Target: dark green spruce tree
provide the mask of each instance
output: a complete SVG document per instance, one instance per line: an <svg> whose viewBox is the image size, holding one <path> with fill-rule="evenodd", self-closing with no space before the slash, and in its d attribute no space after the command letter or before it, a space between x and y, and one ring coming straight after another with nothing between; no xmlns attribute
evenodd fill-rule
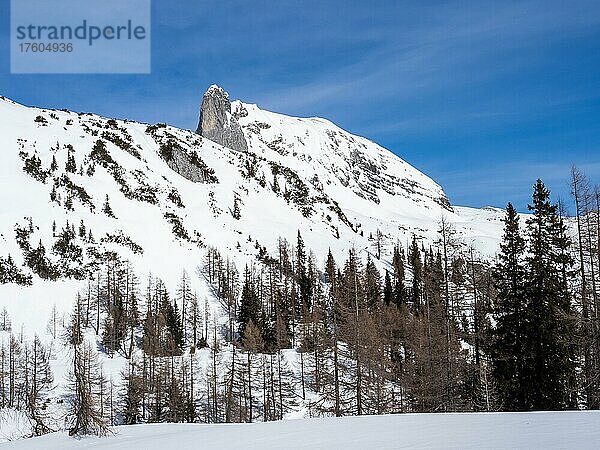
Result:
<svg viewBox="0 0 600 450"><path fill-rule="evenodd" d="M569 254L570 240L567 236L565 224L558 212L558 206L550 202L550 192L539 179L534 186L533 203L528 207L533 216L527 220L528 252L526 259L527 265L527 284L526 288L527 302L527 335L524 344L533 352L531 364L526 365L527 372L525 378L529 385L530 392L528 409L537 410L557 410L575 407L573 380L575 376L574 346L571 340L574 335L574 321L568 282L572 260Z"/></svg>
<svg viewBox="0 0 600 450"><path fill-rule="evenodd" d="M501 407L506 410L514 410L519 411L528 409L529 397L528 387L523 381L525 364L530 362L527 355L528 349L524 340L526 333L524 329L525 323L525 277L526 271L524 263L525 241L521 234L518 213L510 202L506 210L504 233L497 262L493 272L494 283L497 291L497 297L494 310L496 324L492 349L494 379L496 383Z"/></svg>
<svg viewBox="0 0 600 450"><path fill-rule="evenodd" d="M301 303L299 312L303 314L311 308L312 291L313 291L312 281L309 276L307 268L307 257L304 243L299 230L297 234L296 259L296 275L299 291Z"/></svg>
<svg viewBox="0 0 600 450"><path fill-rule="evenodd" d="M409 262L413 272L411 293L410 298L414 312L421 312L423 290L422 286L423 278L423 264L421 259L421 255L416 238L414 235L409 252Z"/></svg>
<svg viewBox="0 0 600 450"><path fill-rule="evenodd" d="M404 254L402 250L399 246L394 246L393 259L394 275L395 281L393 291L393 302L399 307L407 303L408 301L408 293L405 284L405 277Z"/></svg>
<svg viewBox="0 0 600 450"><path fill-rule="evenodd" d="M242 290L238 315L239 329L239 334L243 342L244 336L244 331L249 322L252 321L254 325L258 326L262 332L261 324L262 312L262 306L261 301L256 291L249 268L246 268L243 287Z"/></svg>
<svg viewBox="0 0 600 450"><path fill-rule="evenodd" d="M386 269L384 280L384 282L383 299L386 306L389 306L392 301L394 300L393 290L389 273Z"/></svg>
<svg viewBox="0 0 600 450"><path fill-rule="evenodd" d="M498 294L495 308L496 324L492 354L495 378L502 408L506 410L558 410L576 407L575 388L574 320L568 283L572 262L569 252L570 243L564 222L558 212L558 207L550 201L550 193L540 179L534 186L533 201L529 208L532 215L527 221L526 240L520 234L517 213L509 203L505 223L505 231L498 262L493 273Z"/></svg>

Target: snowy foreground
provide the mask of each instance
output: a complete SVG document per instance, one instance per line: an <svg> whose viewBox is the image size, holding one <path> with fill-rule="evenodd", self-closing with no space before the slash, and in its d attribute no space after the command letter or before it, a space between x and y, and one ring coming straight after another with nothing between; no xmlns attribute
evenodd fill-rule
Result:
<svg viewBox="0 0 600 450"><path fill-rule="evenodd" d="M242 447L246 449L376 449L427 448L488 449L492 448L589 449L600 449L600 412L542 412L538 413L506 413L420 414L293 420L266 423L205 425L201 424L165 424L126 426L118 427L115 434L105 438L86 438L78 440L69 437L64 433L56 433L38 438L17 441L0 445L1 450L5 448L30 450L37 449L52 450L57 449L165 449L175 445L177 450L194 449L222 449Z"/></svg>

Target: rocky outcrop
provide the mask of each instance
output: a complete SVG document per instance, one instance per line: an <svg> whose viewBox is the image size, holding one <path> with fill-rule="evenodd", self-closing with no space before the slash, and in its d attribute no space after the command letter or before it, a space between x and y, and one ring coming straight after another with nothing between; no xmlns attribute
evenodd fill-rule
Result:
<svg viewBox="0 0 600 450"><path fill-rule="evenodd" d="M159 147L158 152L161 157L173 171L192 182L199 183L218 183L218 179L215 174L213 169L207 166L197 151L202 145L200 139L187 140L181 139L174 133L174 129L168 129L165 124L149 125L145 132L151 135Z"/></svg>
<svg viewBox="0 0 600 450"><path fill-rule="evenodd" d="M172 149L171 158L165 160L170 168L188 180L197 183L217 183L218 180L214 173L214 171L210 168L194 153L190 156L182 147Z"/></svg>
<svg viewBox="0 0 600 450"><path fill-rule="evenodd" d="M247 143L236 116L232 114L231 108L231 104L228 93L218 86L213 85L204 93L202 104L200 110L200 117L198 127L196 132L204 137L228 148L239 151L246 151L248 148Z"/></svg>

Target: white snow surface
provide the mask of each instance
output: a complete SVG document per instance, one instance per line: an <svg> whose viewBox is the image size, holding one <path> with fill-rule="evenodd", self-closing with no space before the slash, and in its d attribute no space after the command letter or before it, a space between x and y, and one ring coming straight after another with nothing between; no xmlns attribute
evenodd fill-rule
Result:
<svg viewBox="0 0 600 450"><path fill-rule="evenodd" d="M296 449L358 450L369 449L550 449L596 449L600 447L600 412L540 412L536 413L471 413L395 415L310 419L248 424L162 424L123 426L115 428L114 434L104 438L90 437L79 439L68 437L67 433L56 433L40 437L0 445L1 449L28 450L54 450L85 449L127 450L140 449L149 450L171 448L175 445L178 450L197 449L225 449L238 448L263 450Z"/></svg>

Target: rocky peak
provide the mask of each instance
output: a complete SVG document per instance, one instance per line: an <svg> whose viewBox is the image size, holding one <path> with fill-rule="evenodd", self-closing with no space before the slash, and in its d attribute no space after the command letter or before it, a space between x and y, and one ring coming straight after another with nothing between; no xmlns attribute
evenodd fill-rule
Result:
<svg viewBox="0 0 600 450"><path fill-rule="evenodd" d="M212 84L204 94L200 110L200 117L198 127L196 132L204 137L233 150L242 151L246 151L248 147L244 135L235 115L232 115L231 104L228 93L220 87Z"/></svg>

